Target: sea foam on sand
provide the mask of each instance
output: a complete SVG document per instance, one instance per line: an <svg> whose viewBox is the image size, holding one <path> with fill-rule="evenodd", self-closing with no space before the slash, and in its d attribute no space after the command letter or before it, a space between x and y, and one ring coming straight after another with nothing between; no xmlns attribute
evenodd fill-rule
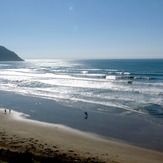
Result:
<svg viewBox="0 0 163 163"><path fill-rule="evenodd" d="M8 110L4 112L5 108L0 108L0 131L5 132L6 137L13 136L12 140L6 139L10 145L14 138L18 140L22 139L34 139L41 144L45 144L52 148L52 147L56 147L62 153L66 153L73 152L75 156L79 156L83 158L95 158L101 161L108 162L108 163L114 161L122 163L122 162L129 163L137 162L146 163L162 163L163 159L163 153L146 149L141 148L118 142L109 140L103 139L93 134L87 133L80 131L58 124L51 124L27 119L28 115L21 113L12 110L10 114ZM1 143L0 148L3 148L3 143ZM16 142L19 144L19 141ZM10 148L10 146L7 147ZM26 145L28 144L23 144Z"/></svg>

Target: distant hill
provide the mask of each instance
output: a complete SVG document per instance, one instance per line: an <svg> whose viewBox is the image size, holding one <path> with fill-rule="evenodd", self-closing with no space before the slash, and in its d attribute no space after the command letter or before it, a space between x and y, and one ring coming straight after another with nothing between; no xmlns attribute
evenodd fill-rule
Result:
<svg viewBox="0 0 163 163"><path fill-rule="evenodd" d="M0 46L0 61L25 61L19 57L16 53L9 50L2 46Z"/></svg>

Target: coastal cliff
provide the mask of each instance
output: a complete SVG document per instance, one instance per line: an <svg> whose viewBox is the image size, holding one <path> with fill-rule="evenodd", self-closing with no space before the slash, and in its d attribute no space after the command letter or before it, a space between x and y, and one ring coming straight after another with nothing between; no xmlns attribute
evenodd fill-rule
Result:
<svg viewBox="0 0 163 163"><path fill-rule="evenodd" d="M2 46L0 46L0 61L25 61L23 59L18 56L15 52L11 51L6 48Z"/></svg>

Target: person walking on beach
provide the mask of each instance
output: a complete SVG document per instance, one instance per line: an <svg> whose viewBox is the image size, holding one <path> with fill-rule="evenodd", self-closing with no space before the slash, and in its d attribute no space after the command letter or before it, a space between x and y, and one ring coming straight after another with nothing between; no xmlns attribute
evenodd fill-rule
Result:
<svg viewBox="0 0 163 163"><path fill-rule="evenodd" d="M85 112L84 111L85 117L84 119L88 119L88 114L89 113Z"/></svg>
<svg viewBox="0 0 163 163"><path fill-rule="evenodd" d="M6 108L4 111L5 115L6 113Z"/></svg>

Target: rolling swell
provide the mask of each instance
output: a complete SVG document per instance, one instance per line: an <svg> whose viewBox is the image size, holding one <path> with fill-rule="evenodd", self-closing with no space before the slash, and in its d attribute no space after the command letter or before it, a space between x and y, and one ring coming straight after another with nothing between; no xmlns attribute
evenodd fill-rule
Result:
<svg viewBox="0 0 163 163"><path fill-rule="evenodd" d="M144 76L118 76L115 78L119 79L123 79L130 80L128 79L132 80L130 79L134 80L138 80L136 79L141 80L155 80L156 78Z"/></svg>

